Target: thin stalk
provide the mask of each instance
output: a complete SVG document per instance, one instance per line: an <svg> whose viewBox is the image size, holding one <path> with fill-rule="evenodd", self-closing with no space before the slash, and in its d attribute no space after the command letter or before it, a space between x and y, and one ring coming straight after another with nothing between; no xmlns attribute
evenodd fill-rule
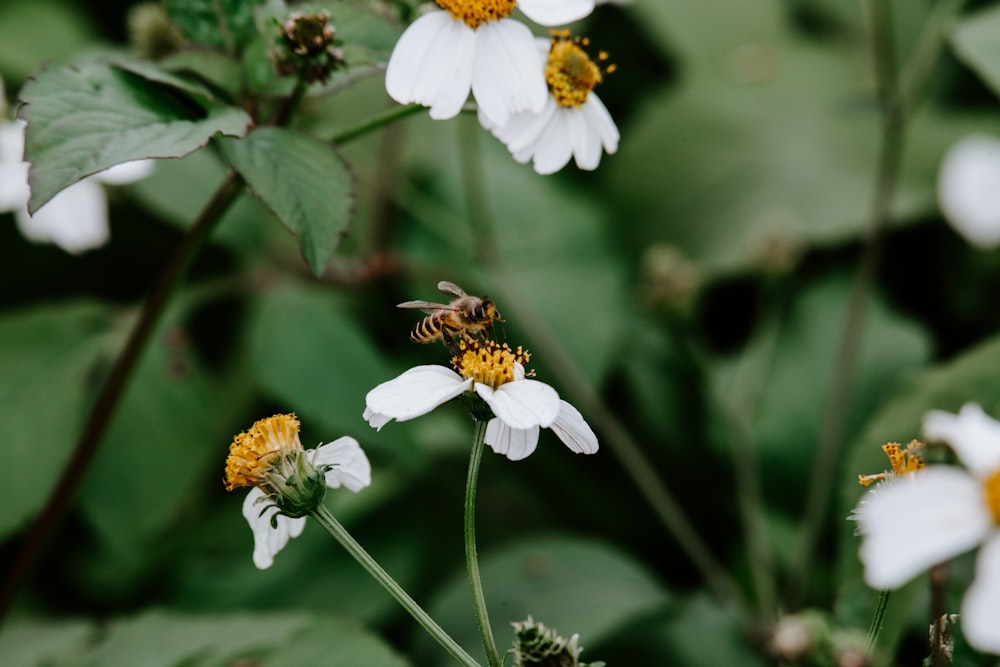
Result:
<svg viewBox="0 0 1000 667"><path fill-rule="evenodd" d="M932 667L944 667L951 662L948 655L946 638L948 622L946 617L947 609L947 590L948 568L947 564L940 564L931 568L929 575L931 594L930 612L931 616L930 650Z"/></svg>
<svg viewBox="0 0 1000 667"><path fill-rule="evenodd" d="M871 10L871 38L879 100L882 108L882 127L875 178L874 193L864 245L839 336L839 342L835 356L829 397L823 419L800 531L800 537L789 585L789 598L793 606L797 605L804 591L806 579L819 536L823 531L839 459L841 455L850 405L851 389L855 379L860 348L886 227L891 215L890 207L897 183L902 155L905 118L898 100L897 74L892 36L890 11L886 0L873 0Z"/></svg>
<svg viewBox="0 0 1000 667"><path fill-rule="evenodd" d="M394 107L383 113L338 133L331 138L332 142L338 144L346 143L354 139L365 135L390 124L423 111L425 107L417 104L405 105L407 106Z"/></svg>
<svg viewBox="0 0 1000 667"><path fill-rule="evenodd" d="M490 667L503 667L495 642L488 615L479 568L475 532L475 515L476 493L479 471L484 445L487 421L476 420L468 474L465 500L464 523L465 551L467 569L477 622Z"/></svg>
<svg viewBox="0 0 1000 667"><path fill-rule="evenodd" d="M876 647L878 638L884 626L884 620L891 594L891 590L881 590L874 614L868 631L866 647L866 653L870 656L874 651Z"/></svg>
<svg viewBox="0 0 1000 667"><path fill-rule="evenodd" d="M478 663L427 614L351 535L324 505L320 504L311 514L370 575L391 594L402 607L458 662L469 667L480 667Z"/></svg>

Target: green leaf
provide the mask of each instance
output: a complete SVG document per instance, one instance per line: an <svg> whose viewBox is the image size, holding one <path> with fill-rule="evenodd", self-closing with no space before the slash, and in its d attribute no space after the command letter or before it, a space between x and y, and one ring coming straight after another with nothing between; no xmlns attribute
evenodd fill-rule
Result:
<svg viewBox="0 0 1000 667"><path fill-rule="evenodd" d="M261 388L270 395L282 401L317 432L321 429L329 434L322 437L328 441L364 426L361 416L365 405L365 395L371 388L393 376L391 370L377 352L366 334L357 327L356 320L335 296L315 288L283 287L266 292L259 300L249 323L250 364Z"/></svg>
<svg viewBox="0 0 1000 667"><path fill-rule="evenodd" d="M70 453L81 428L100 374L97 366L102 354L114 340L108 338L112 322L112 313L107 307L77 301L8 314L0 320L0 403L4 407L5 423L3 441L5 480L0 487L0 537L19 529L43 504Z"/></svg>
<svg viewBox="0 0 1000 667"><path fill-rule="evenodd" d="M174 88L194 98L203 106L210 104L215 98L214 94L205 85L190 77L181 75L167 70L156 64L146 61L129 59L118 57L111 60L113 66L139 76L148 81Z"/></svg>
<svg viewBox="0 0 1000 667"><path fill-rule="evenodd" d="M88 621L78 620L55 622L24 618L15 618L7 621L0 632L0 653L4 658L6 664L27 667L53 665L65 665L71 656L79 655L81 651L93 638L96 628Z"/></svg>
<svg viewBox="0 0 1000 667"><path fill-rule="evenodd" d="M188 38L194 42L224 49L233 54L238 52L242 46L255 32L253 16L255 8L264 4L264 0L166 0L165 5L171 18Z"/></svg>
<svg viewBox="0 0 1000 667"><path fill-rule="evenodd" d="M646 569L618 550L601 543L568 537L537 537L491 552L481 552L480 566L486 601L498 646L502 652L514 638L509 623L526 619L529 614L536 620L556 629L566 638L578 632L584 647L604 641L630 621L663 607L669 600L669 594ZM468 647L481 646L481 641L471 609L468 579L464 569L445 583L428 611L459 644Z"/></svg>
<svg viewBox="0 0 1000 667"><path fill-rule="evenodd" d="M1000 6L994 5L977 12L959 22L950 36L951 43L958 57L979 75L995 94L1000 95Z"/></svg>
<svg viewBox="0 0 1000 667"><path fill-rule="evenodd" d="M246 113L234 107L213 107L203 112L190 101L185 104L175 91L108 65L89 64L76 67L46 68L22 88L21 97L25 103L19 115L27 121L25 157L32 163L29 177L32 193L29 207L33 213L61 190L85 177L120 163L145 158L172 158L181 157L203 146L216 134L242 136L252 121Z"/></svg>
<svg viewBox="0 0 1000 667"><path fill-rule="evenodd" d="M298 237L303 255L315 275L321 275L328 261L335 251L349 224L353 205L353 178L345 162L331 145L288 129L268 127L255 130L241 140L229 139L219 141L224 157L246 181L252 193L267 206L279 221Z"/></svg>

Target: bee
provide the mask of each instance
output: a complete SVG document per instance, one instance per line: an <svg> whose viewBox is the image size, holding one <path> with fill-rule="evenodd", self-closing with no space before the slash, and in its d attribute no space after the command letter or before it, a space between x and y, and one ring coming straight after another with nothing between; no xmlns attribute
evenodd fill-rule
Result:
<svg viewBox="0 0 1000 667"><path fill-rule="evenodd" d="M457 296L448 304L441 304L418 300L401 303L396 307L420 309L429 314L414 326L409 337L413 342L428 343L440 339L453 354L457 354L456 338L473 338L480 334L491 335L493 321L503 321L493 300L470 295L457 285L448 281L440 281L437 289Z"/></svg>

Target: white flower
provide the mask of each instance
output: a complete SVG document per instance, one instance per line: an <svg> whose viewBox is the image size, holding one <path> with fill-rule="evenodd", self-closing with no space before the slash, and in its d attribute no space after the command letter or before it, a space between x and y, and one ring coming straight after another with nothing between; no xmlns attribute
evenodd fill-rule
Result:
<svg viewBox="0 0 1000 667"><path fill-rule="evenodd" d="M498 124L504 124L512 113L528 110L539 112L545 103L545 80L536 65L531 32L524 24L509 18L516 5L531 19L543 25L558 25L582 18L592 11L595 0L438 0L438 8L430 10L407 28L395 46L386 70L386 90L393 99L403 104L414 102L430 107L430 116L435 119L448 119L458 114L471 91L481 112Z"/></svg>
<svg viewBox="0 0 1000 667"><path fill-rule="evenodd" d="M609 113L593 89L602 78L602 72L581 47L582 40L568 40L568 32L555 33L552 40L536 39L536 47L541 55L539 68L547 81L549 93L541 110L533 109L514 114L504 123L481 112L479 118L482 125L507 146L516 161L522 164L533 160L535 172L550 175L565 166L572 156L580 169L592 170L598 167L603 150L612 155L617 151L620 133Z"/></svg>
<svg viewBox="0 0 1000 667"><path fill-rule="evenodd" d="M938 184L939 204L946 219L956 231L972 245L986 249L995 248L1000 242L1000 140L987 135L975 134L966 137L955 143L945 155L940 170Z"/></svg>
<svg viewBox="0 0 1000 667"><path fill-rule="evenodd" d="M104 245L109 237L107 202L101 184L119 185L141 180L152 172L154 161L140 160L120 164L86 178L64 189L32 215L28 213L27 203L30 196L28 181L28 163L22 161L25 122L18 120L0 126L0 212L14 212L19 229L26 238L37 243L54 243L68 252L76 254Z"/></svg>
<svg viewBox="0 0 1000 667"><path fill-rule="evenodd" d="M1000 654L1000 512L1000 423L989 417L977 404L966 404L957 415L934 410L925 416L923 428L925 438L949 443L965 466L965 470L949 466L933 465L880 486L867 494L854 513L863 537L860 552L867 583L877 589L895 589L921 572L979 545L975 577L968 588L962 605L961 622L967 641L979 650Z"/></svg>
<svg viewBox="0 0 1000 667"><path fill-rule="evenodd" d="M346 487L355 493L371 484L371 465L356 439L345 436L310 450L303 450L298 435L300 423L293 415L276 415L258 421L248 430L237 435L230 446L225 482L227 490L248 486L252 487L244 501L242 510L254 536L253 562L261 570L273 565L274 557L291 539L301 534L305 525L305 518L322 500L326 488Z"/></svg>
<svg viewBox="0 0 1000 667"><path fill-rule="evenodd" d="M593 454L599 449L596 436L578 411L566 401L560 399L556 391L547 384L525 377L524 365L530 356L519 348L515 352L490 340L485 342L463 340L459 344L460 353L453 362L462 374L441 366L427 365L410 369L399 376L376 387L367 394L364 418L372 427L380 429L391 420L405 421L425 414L442 404L466 392L474 392L485 402L494 416L488 422L484 441L497 453L506 455L509 460L520 460L530 455L536 448L540 428L549 428L575 453Z"/></svg>

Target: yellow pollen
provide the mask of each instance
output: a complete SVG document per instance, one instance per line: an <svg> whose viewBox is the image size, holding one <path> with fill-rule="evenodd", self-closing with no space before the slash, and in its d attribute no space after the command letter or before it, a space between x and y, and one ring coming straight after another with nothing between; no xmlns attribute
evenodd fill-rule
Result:
<svg viewBox="0 0 1000 667"><path fill-rule="evenodd" d="M614 65L607 66L603 71L588 55L582 48L590 44L589 39L577 37L570 40L568 29L561 31L552 31L552 39L545 71L545 76L548 86L558 105L566 107L578 107L585 103L590 93L597 84L603 81L603 74L608 74L616 70ZM597 62L602 62L608 59L608 54L602 50L597 57Z"/></svg>
<svg viewBox="0 0 1000 667"><path fill-rule="evenodd" d="M480 341L476 339L464 339L459 342L459 354L453 357L451 363L462 376L495 389L504 384L515 380L515 364L520 364L523 368L530 359L530 353L518 346L516 350L511 350L506 343L501 345L492 340Z"/></svg>
<svg viewBox="0 0 1000 667"><path fill-rule="evenodd" d="M866 487L877 481L883 480L890 476L900 476L912 473L925 467L926 463L923 457L923 443L913 439L904 449L899 443L893 442L887 443L882 446L883 451L889 459L892 471L869 475L859 475L859 483Z"/></svg>
<svg viewBox="0 0 1000 667"><path fill-rule="evenodd" d="M436 0L437 5L448 12L457 20L461 20L469 27L474 30L484 23L491 21L497 21L511 15L516 5L516 0Z"/></svg>
<svg viewBox="0 0 1000 667"><path fill-rule="evenodd" d="M226 466L225 486L228 491L245 486L259 486L264 483L267 473L272 470L284 454L294 453L303 450L298 436L300 424L294 414L281 414L256 421L251 428L235 436L231 444Z"/></svg>
<svg viewBox="0 0 1000 667"><path fill-rule="evenodd" d="M1000 526L1000 471L999 471L983 482L984 487L985 499L993 517L994 523Z"/></svg>

